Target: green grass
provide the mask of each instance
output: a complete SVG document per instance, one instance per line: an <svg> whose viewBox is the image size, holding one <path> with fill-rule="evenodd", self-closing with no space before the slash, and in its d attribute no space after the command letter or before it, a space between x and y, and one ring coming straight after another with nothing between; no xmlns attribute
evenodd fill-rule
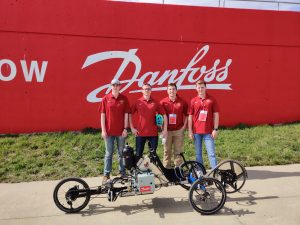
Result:
<svg viewBox="0 0 300 225"><path fill-rule="evenodd" d="M0 182L13 182L60 179L71 176L83 177L92 176L99 176L103 170L103 161L105 150L104 143L99 131L90 129L83 132L69 132L53 133L10 135L4 135L0 136ZM239 161L245 166L268 165L275 165L296 163L300 163L300 123L277 126L261 126L253 127L241 126L234 128L221 129L216 144L216 150L219 162L223 159L234 159ZM188 140L186 133L184 148L186 158L191 159L195 159L194 148L192 141ZM117 173L117 155L114 155L114 163L113 165L114 173ZM130 145L134 147L134 138L131 134L127 141ZM208 167L207 155L204 150L205 167ZM159 155L162 156L162 147L160 143L158 150Z"/></svg>

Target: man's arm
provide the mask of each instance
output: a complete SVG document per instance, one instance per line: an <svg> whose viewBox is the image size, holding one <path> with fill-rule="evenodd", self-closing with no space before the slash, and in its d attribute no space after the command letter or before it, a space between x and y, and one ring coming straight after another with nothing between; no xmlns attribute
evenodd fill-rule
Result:
<svg viewBox="0 0 300 225"><path fill-rule="evenodd" d="M184 115L183 114L183 119L184 123L183 127L180 129L185 130L186 129L188 121L188 116Z"/></svg>
<svg viewBox="0 0 300 225"><path fill-rule="evenodd" d="M136 137L138 134L138 133L137 129L134 128L132 120L132 114L129 114L129 122L132 134L133 133Z"/></svg>
<svg viewBox="0 0 300 225"><path fill-rule="evenodd" d="M106 128L105 123L106 118L105 113L101 113L101 123L102 137L105 139L107 136Z"/></svg>
<svg viewBox="0 0 300 225"><path fill-rule="evenodd" d="M192 141L194 139L193 135L192 124L193 120L192 122L193 116L194 115L189 115L188 118L188 127L189 133L189 137Z"/></svg>
<svg viewBox="0 0 300 225"><path fill-rule="evenodd" d="M124 129L122 133L123 138L124 137L127 137L128 133L127 135L128 120L128 116L129 118L128 113L125 113L124 116Z"/></svg>
<svg viewBox="0 0 300 225"><path fill-rule="evenodd" d="M216 111L213 115L213 120L214 128L212 132L212 136L215 140L216 139L218 134L219 118L219 113L217 112Z"/></svg>

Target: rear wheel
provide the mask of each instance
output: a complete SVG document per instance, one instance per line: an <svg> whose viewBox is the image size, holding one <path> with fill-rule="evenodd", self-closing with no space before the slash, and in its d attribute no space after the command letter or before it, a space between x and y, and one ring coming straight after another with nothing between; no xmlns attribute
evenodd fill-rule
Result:
<svg viewBox="0 0 300 225"><path fill-rule="evenodd" d="M193 183L190 189L189 194L189 201L194 210L195 210L200 213L206 215L213 214L217 212L224 206L226 199L226 192L221 182L216 179L207 177L202 177Z"/></svg>
<svg viewBox="0 0 300 225"><path fill-rule="evenodd" d="M196 161L187 161L180 166L181 177L184 178L186 183L181 183L180 186L182 186L184 189L189 190L192 184L195 181L202 176L206 174L206 170L204 166L200 163Z"/></svg>
<svg viewBox="0 0 300 225"><path fill-rule="evenodd" d="M233 193L239 191L244 185L247 177L247 173L245 169L241 164L237 162L232 160L227 160L229 161L226 161L214 170L213 177L217 179L222 183L225 188L227 193Z"/></svg>
<svg viewBox="0 0 300 225"><path fill-rule="evenodd" d="M88 185L85 181L79 178L66 178L58 183L54 190L53 194L53 198L56 205L59 209L67 213L73 213L78 212L84 208L86 207L90 200L89 186Z"/></svg>

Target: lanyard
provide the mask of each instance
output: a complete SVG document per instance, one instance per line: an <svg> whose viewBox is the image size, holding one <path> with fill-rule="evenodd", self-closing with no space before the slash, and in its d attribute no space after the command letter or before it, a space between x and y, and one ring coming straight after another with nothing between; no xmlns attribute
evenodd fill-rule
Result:
<svg viewBox="0 0 300 225"><path fill-rule="evenodd" d="M174 101L170 100L171 104L170 103L171 114L174 114L174 110L176 102L176 98Z"/></svg>
<svg viewBox="0 0 300 225"><path fill-rule="evenodd" d="M202 110L206 110L207 112L206 107L205 100L207 99L202 99L200 98Z"/></svg>

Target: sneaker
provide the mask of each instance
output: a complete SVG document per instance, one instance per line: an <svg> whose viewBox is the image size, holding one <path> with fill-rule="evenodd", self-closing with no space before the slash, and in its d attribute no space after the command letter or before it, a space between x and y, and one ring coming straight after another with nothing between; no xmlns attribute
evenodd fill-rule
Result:
<svg viewBox="0 0 300 225"><path fill-rule="evenodd" d="M118 176L123 179L124 179L128 178L126 174L121 173L120 172Z"/></svg>
<svg viewBox="0 0 300 225"><path fill-rule="evenodd" d="M102 185L105 185L110 178L110 176L109 175L105 175L102 180Z"/></svg>

